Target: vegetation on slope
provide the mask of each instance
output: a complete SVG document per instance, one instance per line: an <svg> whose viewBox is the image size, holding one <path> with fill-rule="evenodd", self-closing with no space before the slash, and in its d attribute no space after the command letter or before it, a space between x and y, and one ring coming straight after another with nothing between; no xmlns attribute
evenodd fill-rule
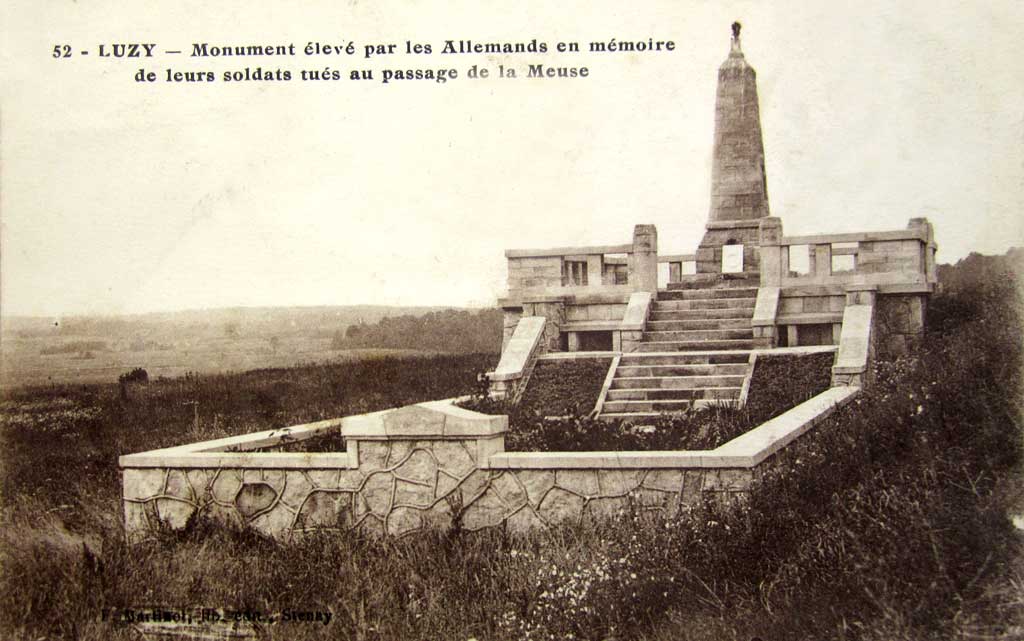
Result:
<svg viewBox="0 0 1024 641"><path fill-rule="evenodd" d="M708 503L672 519L629 509L616 520L512 537L499 532L438 534L393 541L370 541L341 536L317 536L289 546L205 525L132 548L124 547L119 521L119 488L113 457L121 453L182 442L192 418L174 384L148 386L146 396L131 399L151 409L120 412L114 386L28 392L4 400L2 436L9 453L4 471L3 526L0 543L0 637L132 640L136 633L101 619L104 608L138 605L195 605L276 612L287 609L332 611L332 624L283 624L267 629L272 638L305 639L635 639L937 639L960 638L1017 639L1024 635L1024 541L1009 519L1023 510L1016 495L1021 482L1021 316L1012 281L950 288L932 301L929 323L937 329L914 357L880 365L875 388L809 435L737 508ZM349 374L312 368L240 377L197 388L233 427L269 421L247 407L252 395L279 380L293 383L274 417L287 423L321 414L315 404L331 397L331 381ZM454 393L436 381L437 360L425 359L389 371L404 382L436 377L417 392L437 397ZM358 367L347 380L358 385L344 403L373 405L387 396L380 377ZM470 357L450 360L441 380L466 383L486 365ZM200 436L215 435L205 413Z"/></svg>
<svg viewBox="0 0 1024 641"><path fill-rule="evenodd" d="M361 323L349 326L345 331L336 333L331 344L332 349L379 348L412 349L453 353L484 353L499 350L502 340L503 314L500 309L485 309L474 312L460 308L427 313L421 316L407 315L384 317L374 324Z"/></svg>
<svg viewBox="0 0 1024 641"><path fill-rule="evenodd" d="M531 375L526 389L520 401L520 406L534 414L542 416L588 415L594 408L611 364L611 358L596 358L592 359L543 361L537 363Z"/></svg>
<svg viewBox="0 0 1024 641"><path fill-rule="evenodd" d="M592 371L582 369L578 364L595 361L556 361L558 367L551 368L544 374L543 385L538 384L537 375L552 362L541 362L534 371L522 400L516 406L487 398L485 389L459 405L479 412L509 415L509 432L506 437L506 451L706 450L715 448L827 389L834 356L831 352L805 355L787 355L758 358L752 379L746 406L738 409L722 404L665 414L656 418L615 420L597 419L590 415L598 392L591 391L595 383L598 391L608 368L591 367ZM558 408L564 416L552 416ZM591 386L580 394L574 390Z"/></svg>

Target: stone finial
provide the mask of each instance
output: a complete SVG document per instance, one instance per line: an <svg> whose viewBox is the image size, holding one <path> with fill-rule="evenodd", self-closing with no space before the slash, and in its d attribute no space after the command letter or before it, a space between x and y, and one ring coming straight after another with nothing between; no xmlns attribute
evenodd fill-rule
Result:
<svg viewBox="0 0 1024 641"><path fill-rule="evenodd" d="M740 33L742 26L738 21L731 24L732 32L731 47L730 54L742 56L742 53L740 43Z"/></svg>

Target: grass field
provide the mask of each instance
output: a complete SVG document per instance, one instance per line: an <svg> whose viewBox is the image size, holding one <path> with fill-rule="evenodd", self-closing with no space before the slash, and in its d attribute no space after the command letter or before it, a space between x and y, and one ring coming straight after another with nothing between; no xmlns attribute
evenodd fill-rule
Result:
<svg viewBox="0 0 1024 641"><path fill-rule="evenodd" d="M323 535L287 545L203 524L130 548L122 543L117 455L206 438L367 411L471 391L477 372L494 366L496 355L390 358L175 379L130 386L124 399L115 384L54 386L5 391L0 406L0 446L4 452L0 570L0 639L135 639L131 627L102 620L108 609L147 605L213 607L269 613L293 610L332 612L331 624L285 623L264 627L260 638L300 641L307 639L795 639L1020 639L1024 634L1024 541L1011 519L1022 513L1021 311L1011 283L948 293L933 299L930 323L937 329L913 357L879 364L876 386L801 441L795 457L755 487L745 508L728 510L709 503L671 520L631 511L595 527L568 527L513 538L500 532L438 534L394 541ZM199 402L199 429L192 424L192 400Z"/></svg>
<svg viewBox="0 0 1024 641"><path fill-rule="evenodd" d="M337 335L354 326L376 328L381 319L408 319L431 313L443 319L470 315L468 311L374 306L216 309L120 316L53 319L19 317L2 319L0 350L0 389L28 385L95 383L114 382L122 372L143 367L152 378L181 376L188 372L205 374L273 367L293 367L304 363L349 361L369 356L438 353L421 342L412 348L402 345L337 345ZM489 343L496 346L500 338L500 327Z"/></svg>

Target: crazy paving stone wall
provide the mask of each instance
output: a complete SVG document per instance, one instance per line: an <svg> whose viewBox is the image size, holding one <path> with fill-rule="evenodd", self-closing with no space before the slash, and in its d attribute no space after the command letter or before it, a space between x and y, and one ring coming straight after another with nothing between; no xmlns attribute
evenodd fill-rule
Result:
<svg viewBox="0 0 1024 641"><path fill-rule="evenodd" d="M477 468L476 442L455 440L395 440L359 443L359 469L342 470L308 469L298 470L258 469L125 469L124 498L126 524L130 539L137 540L162 524L174 528L183 528L194 515L255 529L270 536L288 537L317 529L355 530L374 535L407 535L427 528L476 530L499 526L515 532L567 522L575 523L611 516L628 507L676 513L682 505L695 505L705 491L727 499L745 491L752 478L751 470L605 469L583 470L490 470Z"/></svg>

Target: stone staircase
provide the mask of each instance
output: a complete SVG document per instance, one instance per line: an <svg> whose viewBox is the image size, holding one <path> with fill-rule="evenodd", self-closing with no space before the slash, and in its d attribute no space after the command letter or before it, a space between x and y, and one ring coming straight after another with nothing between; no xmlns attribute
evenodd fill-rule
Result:
<svg viewBox="0 0 1024 641"><path fill-rule="evenodd" d="M751 350L757 347L751 324L757 293L757 275L726 280L702 276L688 278L661 291L653 304L638 351L622 355L604 402L600 416L607 418L631 418L656 416L663 412L681 411L714 403L737 403L750 368L748 363Z"/></svg>

